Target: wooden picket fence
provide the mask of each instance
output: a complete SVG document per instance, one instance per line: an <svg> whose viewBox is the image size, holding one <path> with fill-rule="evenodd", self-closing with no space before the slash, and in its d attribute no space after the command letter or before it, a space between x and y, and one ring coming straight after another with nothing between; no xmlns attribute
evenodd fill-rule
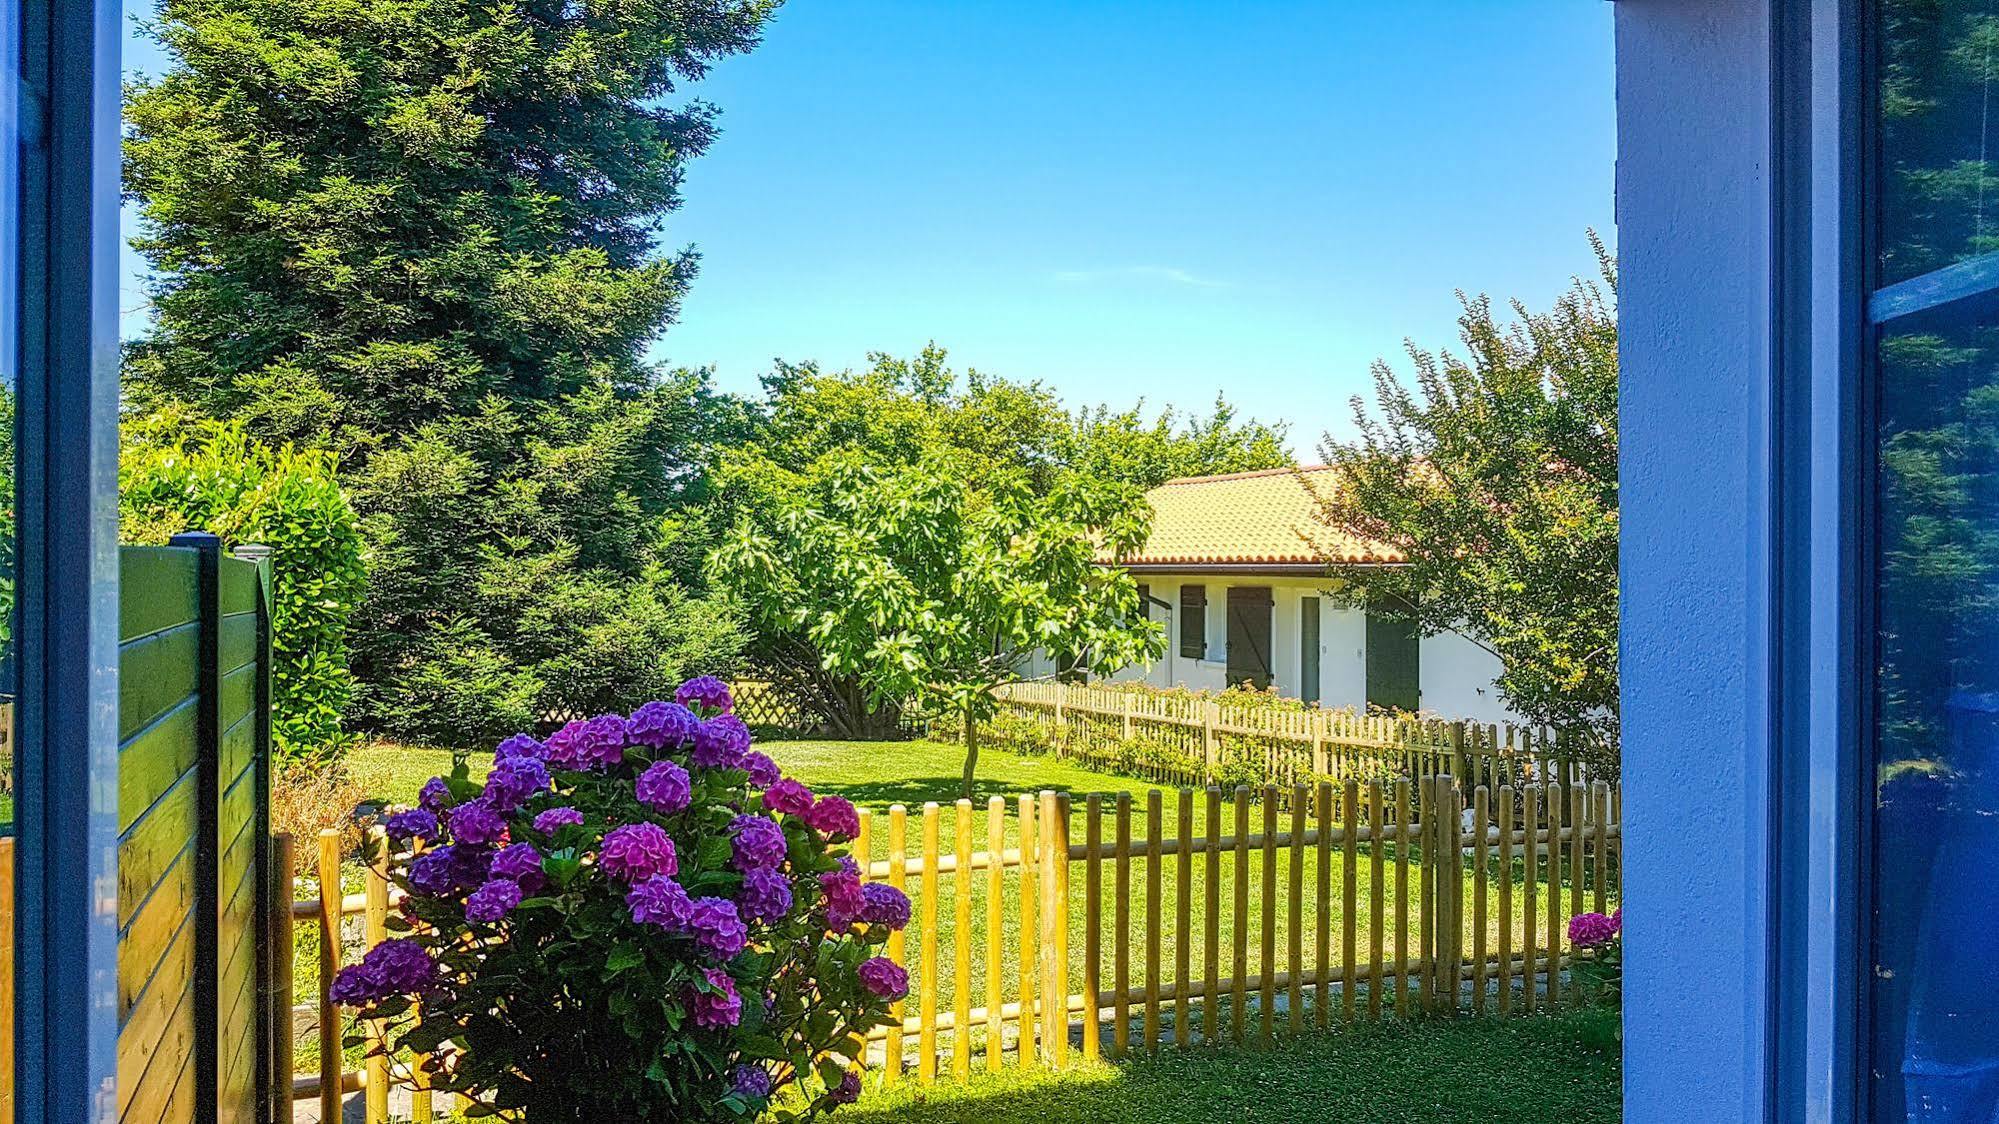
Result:
<svg viewBox="0 0 1999 1124"><path fill-rule="evenodd" d="M985 849L974 852L975 808L966 800L950 808L951 846L940 841L947 808L929 803L920 810L920 850L910 850L908 809L864 815L860 853L875 855L878 819L887 854L864 871L910 892L916 908L910 929L891 938L885 954L912 969L912 989L873 1057L884 1083L968 1076L975 1052L990 1071L1012 1064L1063 1066L1074 1049L1085 1060L1196 1042L1240 1044L1338 1021L1465 1011L1509 1014L1582 999L1563 983L1567 921L1577 913L1615 907L1621 866L1617 800L1607 784L1460 789L1454 777L1440 776L1400 781L1178 791L1172 831L1160 790L1146 793L1143 837L1135 836L1131 794L1083 798L1080 842L1072 841L1074 808L1067 794L1022 795L1014 810L996 796L984 808Z"/></svg>
<svg viewBox="0 0 1999 1124"><path fill-rule="evenodd" d="M1285 706L1128 684L1095 685L1054 681L1010 683L999 690L1000 717L982 728L989 741L1026 751L1050 751L1097 769L1167 784L1199 786L1240 783L1289 785L1454 775L1467 793L1475 787L1542 783L1585 784L1594 779L1549 730L1506 724L1485 724L1408 715L1363 714L1352 710Z"/></svg>
<svg viewBox="0 0 1999 1124"><path fill-rule="evenodd" d="M870 1066L883 1084L969 1077L974 1067L1052 1066L1194 1044L1259 1045L1310 1026L1394 1016L1529 1012L1583 999L1564 979L1568 918L1616 906L1622 866L1618 798L1607 784L1461 787L1452 775L1419 778L1145 793L1141 815L1131 793L1071 795L1049 791L971 803L862 811L856 850L864 877L904 888L914 903L910 926L890 938L883 953L910 970L911 992L870 1040ZM397 895L374 867L361 894L339 894L339 843L330 831L319 838L319 882L334 891L293 903L291 918L317 922L321 959L320 993L293 1016L318 1020L321 1073L296 1078L294 1096L321 1101L322 1120L337 1119L342 1093L362 1090L368 1124L387 1120L390 1066L378 1057L357 1072L343 1069L339 1016L324 991L341 962L340 923L360 915L365 946L379 942ZM431 1093L414 1089L411 1115L420 1124L434 1119Z"/></svg>

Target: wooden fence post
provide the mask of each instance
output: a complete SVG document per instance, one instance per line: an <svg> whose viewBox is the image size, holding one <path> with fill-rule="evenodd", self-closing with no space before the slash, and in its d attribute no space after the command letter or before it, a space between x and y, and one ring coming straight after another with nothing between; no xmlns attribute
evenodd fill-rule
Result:
<svg viewBox="0 0 1999 1124"><path fill-rule="evenodd" d="M1085 867L1085 943L1082 982L1084 1009L1081 1046L1084 1062L1098 1062L1100 1054L1101 922L1101 864L1102 857L1101 820L1102 806L1100 794L1092 793L1086 797L1086 848L1088 856Z"/></svg>
<svg viewBox="0 0 1999 1124"><path fill-rule="evenodd" d="M295 1003L293 973L296 931L293 917L295 840L289 833L275 834L271 845L272 865L270 873L273 886L266 936L272 968L270 997L267 1002L275 1023L272 1032L272 1082L269 1109L273 1121L283 1120L291 1114L295 1043L293 1013Z"/></svg>
<svg viewBox="0 0 1999 1124"><path fill-rule="evenodd" d="M938 926L940 806L935 802L925 802L922 815L921 894L920 979L918 1039L918 1081L920 1085L929 1085L935 1080L937 1065L937 1002L939 942Z"/></svg>
<svg viewBox="0 0 1999 1124"><path fill-rule="evenodd" d="M890 806L887 842L888 850L888 884L899 890L906 890L907 867L906 863L907 811L902 804ZM890 1007L891 1024L887 1027L882 1083L885 1088L896 1084L901 1074L903 1063L903 1038L904 1000L896 1000ZM895 930L889 937L885 951L888 958L897 965L906 966L906 930Z"/></svg>
<svg viewBox="0 0 1999 1124"><path fill-rule="evenodd" d="M1020 993L1018 1025L1019 1063L1024 1067L1034 1065L1037 1059L1037 1030L1039 1008L1036 1002L1036 979L1039 973L1039 929L1041 916L1038 904L1038 869L1035 859L1039 846L1036 818L1036 798L1023 792L1018 798L1018 839L1020 859L1018 874L1019 947L1017 951L1017 975Z"/></svg>
<svg viewBox="0 0 1999 1124"><path fill-rule="evenodd" d="M1004 823L1006 804L1003 797L993 794L987 803L987 850L988 854L985 1000L986 1004L986 1033L985 1054L987 1071L996 1072L1003 1067L1003 1023L1002 974L1004 916L1005 912Z"/></svg>
<svg viewBox="0 0 1999 1124"><path fill-rule="evenodd" d="M370 950L386 939L388 888L386 873L388 846L384 828L377 826L369 829L364 846L366 861L364 873L364 946ZM389 1071L386 1051L388 1039L386 1024L377 1018L368 1022L369 1056L365 1064L366 1082L364 1095L366 1124L385 1124L388 1113Z"/></svg>
<svg viewBox="0 0 1999 1124"><path fill-rule="evenodd" d="M341 1093L343 1054L340 1013L331 1000L331 985L341 966L341 906L340 837L337 831L325 829L318 836L317 872L319 883L320 956L319 1004L320 1078L320 1120L336 1121L341 1119Z"/></svg>

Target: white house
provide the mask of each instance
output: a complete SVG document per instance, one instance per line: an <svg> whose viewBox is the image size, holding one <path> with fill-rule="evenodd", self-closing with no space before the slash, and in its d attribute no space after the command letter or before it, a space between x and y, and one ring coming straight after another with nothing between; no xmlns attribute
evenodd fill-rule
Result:
<svg viewBox="0 0 1999 1124"><path fill-rule="evenodd" d="M1145 548L1121 563L1136 579L1149 616L1167 627L1167 650L1160 662L1120 673L1114 678L1217 691L1246 681L1331 707L1382 706L1484 722L1512 720L1493 684L1501 669L1497 657L1455 632L1421 638L1407 621L1342 605L1333 598L1324 557L1365 564L1396 565L1400 556L1379 544L1316 524L1313 500L1300 473L1320 487L1330 486L1332 469L1313 466L1171 480L1147 493L1155 519ZM1056 670L1046 657L1035 658L1030 674L1047 675Z"/></svg>

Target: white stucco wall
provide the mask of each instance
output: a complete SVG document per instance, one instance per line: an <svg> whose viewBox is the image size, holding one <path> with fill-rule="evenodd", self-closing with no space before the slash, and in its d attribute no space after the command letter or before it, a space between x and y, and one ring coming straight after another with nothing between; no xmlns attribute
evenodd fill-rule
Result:
<svg viewBox="0 0 1999 1124"><path fill-rule="evenodd" d="M1498 723L1512 720L1514 716L1504 705L1494 684L1503 669L1501 661L1491 653L1458 633L1448 632L1422 638L1420 657L1420 687L1422 707L1442 717L1486 723Z"/></svg>

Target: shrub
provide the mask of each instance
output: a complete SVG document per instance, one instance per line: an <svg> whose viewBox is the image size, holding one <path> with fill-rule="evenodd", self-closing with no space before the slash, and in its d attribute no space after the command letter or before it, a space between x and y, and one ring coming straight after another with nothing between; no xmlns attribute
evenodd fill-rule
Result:
<svg viewBox="0 0 1999 1124"><path fill-rule="evenodd" d="M279 765L272 778L270 827L273 833L291 835L294 840L294 875L310 875L317 861L314 842L322 829L340 830L342 854L360 853L363 825L354 815L356 808L367 798L363 786L344 769L299 761Z"/></svg>
<svg viewBox="0 0 1999 1124"><path fill-rule="evenodd" d="M908 898L885 885L863 885L845 846L860 830L850 803L812 794L755 752L721 682L703 678L682 685L674 701L570 723L542 742L521 734L500 743L484 787L470 781L465 766L425 784L416 807L388 816L394 881L409 893L393 938L337 977L334 999L390 1023L392 1048L427 1054L434 1088L474 1095L531 1124L578 1120L739 1120L775 1107L781 1119L805 1119L848 1102L859 1092L859 1045L908 988L905 974L873 950L908 921Z"/></svg>
<svg viewBox="0 0 1999 1124"><path fill-rule="evenodd" d="M362 549L356 518L341 490L330 454L254 443L239 424L189 423L178 414L162 413L129 424L120 464L121 534L129 541L162 543L182 531L206 531L221 537L226 547L258 542L273 548L273 727L279 757L286 760L324 762L337 757L351 743L340 724L354 686L347 662L348 624L364 588Z"/></svg>

